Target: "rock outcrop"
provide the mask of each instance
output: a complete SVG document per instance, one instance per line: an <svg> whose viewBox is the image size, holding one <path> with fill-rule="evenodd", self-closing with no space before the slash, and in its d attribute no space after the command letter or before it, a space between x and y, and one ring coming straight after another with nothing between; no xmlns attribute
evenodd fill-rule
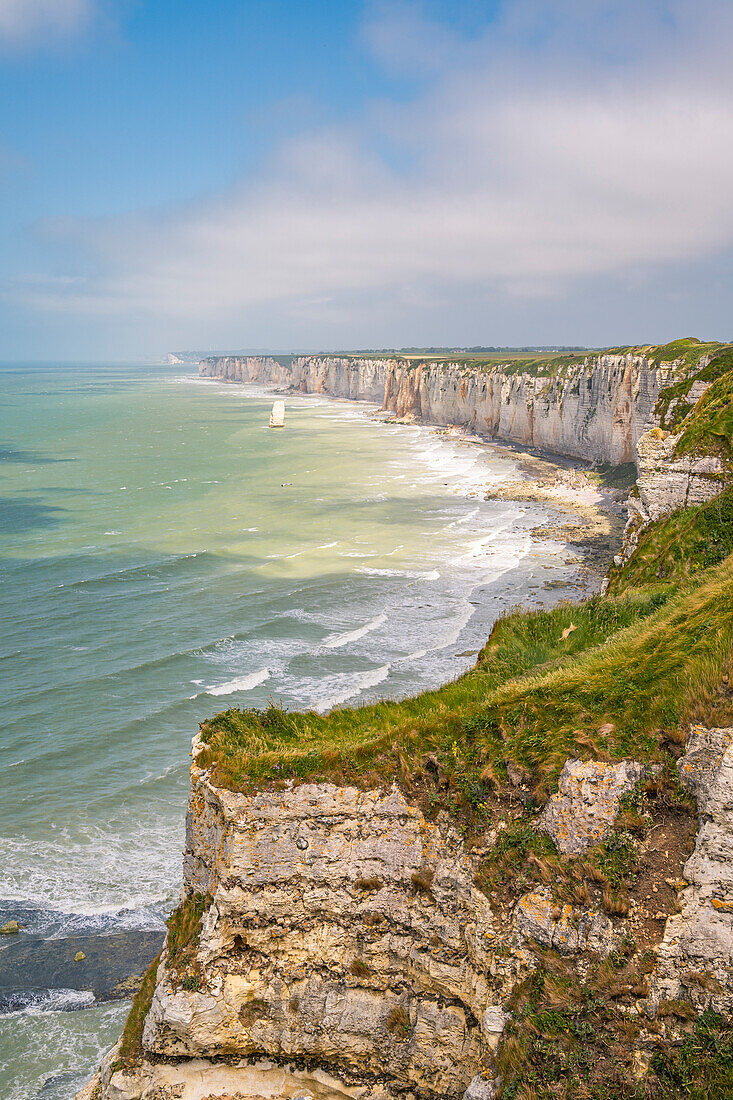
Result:
<svg viewBox="0 0 733 1100"><path fill-rule="evenodd" d="M640 500L632 502L643 523L652 521L679 509L706 503L733 482L733 476L721 458L714 455L676 455L676 449L680 436L654 428L642 435L637 444L637 482Z"/></svg>
<svg viewBox="0 0 733 1100"><path fill-rule="evenodd" d="M560 852L575 855L600 842L611 832L621 796L631 790L648 771L645 765L631 761L623 761L616 765L603 762L567 760L560 775L558 792L551 797L541 817L541 825L552 838Z"/></svg>
<svg viewBox="0 0 733 1100"><path fill-rule="evenodd" d="M523 896L516 905L514 916L514 927L524 940L532 940L563 955L572 955L581 950L590 950L604 957L608 955L612 947L614 931L612 922L608 917L589 909L580 909L567 903L561 906L556 905L549 887L542 887Z"/></svg>
<svg viewBox="0 0 733 1100"><path fill-rule="evenodd" d="M453 363L413 363L397 359L331 357L327 356L296 357L290 362L270 357L213 357L202 361L199 368L201 376L248 383L263 383L293 390L373 402L399 417L417 417L428 423L453 424L485 436L570 457L616 464L634 460L636 441L653 422L653 412L659 392L672 375L672 364L657 366L639 354L606 354L589 357L583 364L561 367L556 374L537 376L508 369L508 364L483 368Z"/></svg>
<svg viewBox="0 0 733 1100"><path fill-rule="evenodd" d="M684 868L685 882L679 896L682 911L668 919L664 939L659 950L659 964L653 978L650 1002L656 1010L661 1000L687 999L699 1010L709 1007L728 1016L733 1015L733 729L707 729L696 726L688 740L686 753L678 763L680 782L696 798L700 820L695 847Z"/></svg>
<svg viewBox="0 0 733 1100"><path fill-rule="evenodd" d="M586 905L557 901L551 886L539 884L499 912L474 884L478 859L485 858L502 830L492 832L482 850L468 849L446 815L431 823L396 787L367 791L321 781L244 794L215 787L195 761L199 745L195 740L184 871L186 895L208 897L193 955L182 972L179 959L163 952L142 1038L144 1057L133 1066L122 1063L115 1047L82 1097L97 1100L223 1100L234 1097L310 1097L314 1100L453 1100L493 1100L499 1088L495 1058L511 1015L512 994L537 966L537 951L552 950L585 973L589 963L607 958L624 940L624 921ZM695 728L679 766L680 779L697 800L701 820L695 848L686 865L680 911L668 918L646 1000L633 1010L653 1017L665 1003L685 1000L697 1010L708 1007L731 1017L733 1008L733 730ZM641 764L569 761L552 809L537 819L571 852L603 837L621 796L647 773ZM563 806L576 814L581 842L568 844ZM648 1064L648 1050L639 1048L640 1064Z"/></svg>
<svg viewBox="0 0 733 1100"><path fill-rule="evenodd" d="M428 823L397 789L367 792L320 782L247 796L214 788L194 764L185 861L185 889L214 897L203 919L198 955L203 981L198 989L183 988L163 957L142 1041L147 1052L166 1056L211 1057L220 1054L251 1056L266 1053L284 1059L306 1058L363 1082L385 1077L401 1088L417 1087L424 1096L460 1096L478 1071L486 1044L481 1026L487 1011L497 1007L489 973L494 932L488 899L473 886L473 871L458 834L447 824Z"/></svg>

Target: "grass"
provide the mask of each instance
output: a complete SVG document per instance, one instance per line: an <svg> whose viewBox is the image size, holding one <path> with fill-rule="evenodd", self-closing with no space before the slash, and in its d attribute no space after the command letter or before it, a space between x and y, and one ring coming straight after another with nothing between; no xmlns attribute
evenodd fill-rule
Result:
<svg viewBox="0 0 733 1100"><path fill-rule="evenodd" d="M730 463L733 458L733 350L726 357L731 363L731 369L714 381L698 401L682 424L682 436L677 445L676 454L713 454L725 459Z"/></svg>
<svg viewBox="0 0 733 1100"><path fill-rule="evenodd" d="M581 605L511 615L498 622L474 669L447 686L411 699L336 710L327 715L289 713L272 704L264 711L231 709L202 725L203 748L198 760L218 785L245 792L259 786L282 785L288 779L348 781L367 788L397 779L405 790L438 808L479 813L491 792L511 785L510 770L519 768L525 787L542 801L569 755L657 758L660 731L685 724L696 702L718 685L733 638L733 559L728 559L675 593L670 586L628 591L617 597L595 597ZM570 624L576 628L566 639L561 636Z"/></svg>
<svg viewBox="0 0 733 1100"><path fill-rule="evenodd" d="M629 490L635 485L637 476L636 465L632 462L615 465L608 463L600 463L588 471L589 476L599 484L606 488L615 489Z"/></svg>
<svg viewBox="0 0 733 1100"><path fill-rule="evenodd" d="M643 349L646 353L648 358L656 365L667 363L680 362L686 370L697 367L702 359L715 354L723 345L718 341L702 342L696 338L691 337L677 340L664 345L653 346Z"/></svg>
<svg viewBox="0 0 733 1100"><path fill-rule="evenodd" d="M733 1031L729 1022L709 1010L704 1012L688 1031L679 1047L660 1049L653 1057L651 1067L657 1081L657 1096L664 1099L683 1096L693 1100L728 1100L733 1094Z"/></svg>
<svg viewBox="0 0 733 1100"><path fill-rule="evenodd" d="M198 967L195 962L196 949L201 928L201 918L211 902L211 897L199 894L188 896L170 915L167 922L168 932L166 942L168 973L186 989L198 989L199 983ZM156 985L156 976L160 955L147 970L140 987L134 998L122 1035L120 1055L116 1068L134 1064L142 1055L142 1035L145 1018L149 1011Z"/></svg>
<svg viewBox="0 0 733 1100"><path fill-rule="evenodd" d="M699 370L696 363L692 369L688 369L678 381L666 387L661 391L654 411L660 419L660 426L666 430L675 430L691 410L687 399L693 384L697 382L713 383L733 369L733 349L729 346L722 346L715 351L710 362Z"/></svg>
<svg viewBox="0 0 733 1100"><path fill-rule="evenodd" d="M710 454L718 456L733 464L733 345L719 345L709 352L713 357L704 367L697 369L699 361L688 364L689 369L676 383L662 389L655 410L663 429L682 433L674 453L697 455ZM705 393L691 407L688 399L693 383L709 383Z"/></svg>
<svg viewBox="0 0 733 1100"><path fill-rule="evenodd" d="M683 1036L678 1046L661 1043L662 1024L629 1015L628 1008L647 989L647 976L655 964L651 953L638 951L633 941L626 941L606 961L592 963L582 980L569 962L550 951L537 951L538 967L513 995L513 1015L498 1058L502 1100L634 1100L723 1100L733 1095L733 1034L729 1023L709 1010L696 1020L682 1010L675 1021ZM632 1048L643 1030L659 1036L659 1045L652 1057L649 1075L642 1084L633 1075Z"/></svg>
<svg viewBox="0 0 733 1100"><path fill-rule="evenodd" d="M600 355L644 355L655 365L676 362L683 373L696 369L702 359L716 353L723 345L718 342L702 342L694 338L685 338L665 345L653 346L625 346L609 349L548 352L541 354L531 351L523 352L511 351L461 352L445 349L377 350L323 353L315 358L331 357L352 360L394 360L407 369L454 366L491 372L498 370L508 376L524 374L534 377L554 377L567 368L580 367L588 360ZM275 356L281 362L293 357Z"/></svg>
<svg viewBox="0 0 733 1100"><path fill-rule="evenodd" d="M535 352L490 352L486 353L434 352L426 350L411 352L385 351L377 352L359 352L337 353L336 358L355 360L395 360L407 369L448 366L454 366L491 371L501 369L502 373L509 375L525 373L534 376L551 376L557 374L562 367L580 365L590 356L597 354L592 351L573 353L558 352L539 355Z"/></svg>
<svg viewBox="0 0 733 1100"><path fill-rule="evenodd" d="M733 552L733 487L706 504L675 512L642 531L633 559L621 569L611 566L609 591L615 595L643 585L683 582L703 570L720 563Z"/></svg>
<svg viewBox="0 0 733 1100"><path fill-rule="evenodd" d="M155 990L157 970L160 960L160 954L151 964L146 973L139 989L135 995L122 1033L120 1055L115 1069L122 1068L126 1065L131 1065L142 1056L142 1035L144 1022L150 1008Z"/></svg>

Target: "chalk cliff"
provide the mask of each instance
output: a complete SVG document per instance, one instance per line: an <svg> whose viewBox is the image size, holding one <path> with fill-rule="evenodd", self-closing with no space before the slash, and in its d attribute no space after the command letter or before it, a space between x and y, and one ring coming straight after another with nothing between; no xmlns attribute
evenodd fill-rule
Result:
<svg viewBox="0 0 733 1100"><path fill-rule="evenodd" d="M201 746L195 739L184 863L184 895L207 899L197 937L189 954L164 950L142 1036L143 1055L133 1064L121 1063L117 1046L103 1061L101 1073L80 1097L107 1100L231 1100L236 1097L312 1097L317 1100L493 1099L500 1085L495 1060L517 991L537 967L539 950L553 950L581 975L628 942L629 920L610 917L589 903L559 903L541 882L502 909L473 884L480 861L502 839L499 827L470 851L446 817L432 823L394 786L369 791L326 783L308 783L246 795L215 787L195 758ZM728 855L733 839L730 800L731 731L696 729L679 767L681 779L697 799L702 817L696 846L677 885L684 906L671 903L647 1002L637 1001L637 1010L652 1020L669 997L690 997L694 1005L730 1013L733 925ZM613 822L621 798L646 773L643 765L568 761L546 827L562 852L580 853L598 841L599 821ZM639 1056L659 1042L659 1030L640 1037ZM684 976L713 973L710 988ZM565 823L559 834L553 827L559 814Z"/></svg>
<svg viewBox="0 0 733 1100"><path fill-rule="evenodd" d="M284 359L249 357L213 357L200 362L200 376L224 380L266 384L298 391L373 402L399 417L413 416L429 423L457 425L492 438L571 457L615 464L634 461L636 443L643 432L654 424L653 413L659 393L674 373L674 364L656 365L644 356L631 353L594 355L581 363L562 366L553 374L534 376L508 364L483 367L444 362L415 364L401 359L315 356Z"/></svg>

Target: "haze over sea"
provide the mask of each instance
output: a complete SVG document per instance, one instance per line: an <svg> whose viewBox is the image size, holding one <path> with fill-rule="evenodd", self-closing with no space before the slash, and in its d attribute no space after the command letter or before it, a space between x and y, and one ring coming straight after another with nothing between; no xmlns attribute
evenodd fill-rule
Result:
<svg viewBox="0 0 733 1100"><path fill-rule="evenodd" d="M484 500L479 488L518 476L512 452L466 443L423 426L375 423L372 407L298 395L286 398L286 429L267 429L271 395L182 373L182 367L7 367L0 370L0 577L2 730L0 734L0 921L18 917L29 931L60 938L82 931L159 927L179 888L190 740L202 719L228 706L264 706L271 697L288 707L324 709L374 698L412 694L455 676L472 664L496 617L515 604L562 599L574 572L564 544L532 540L531 528L548 520L540 505ZM0 1015L0 1095L6 1100L67 1100L120 1030L127 1004L90 1005L91 993L34 990Z"/></svg>

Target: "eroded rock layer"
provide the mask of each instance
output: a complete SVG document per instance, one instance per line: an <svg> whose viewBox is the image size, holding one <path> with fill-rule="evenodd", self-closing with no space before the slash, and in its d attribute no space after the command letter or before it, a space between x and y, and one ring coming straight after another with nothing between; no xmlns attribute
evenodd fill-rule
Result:
<svg viewBox="0 0 733 1100"><path fill-rule="evenodd" d="M194 765L188 820L185 889L214 897L204 917L198 957L203 974L200 989L186 989L162 961L156 991L145 1026L143 1044L152 1054L196 1056L272 1054L282 1058L305 1057L365 1081L385 1076L407 1088L418 1084L425 1095L460 1096L481 1066L484 1014L496 1006L489 974L494 933L488 899L473 886L473 872L459 836L447 825L431 824L396 789L366 792L330 784L304 784L286 792L264 792L248 796L216 789Z"/></svg>

